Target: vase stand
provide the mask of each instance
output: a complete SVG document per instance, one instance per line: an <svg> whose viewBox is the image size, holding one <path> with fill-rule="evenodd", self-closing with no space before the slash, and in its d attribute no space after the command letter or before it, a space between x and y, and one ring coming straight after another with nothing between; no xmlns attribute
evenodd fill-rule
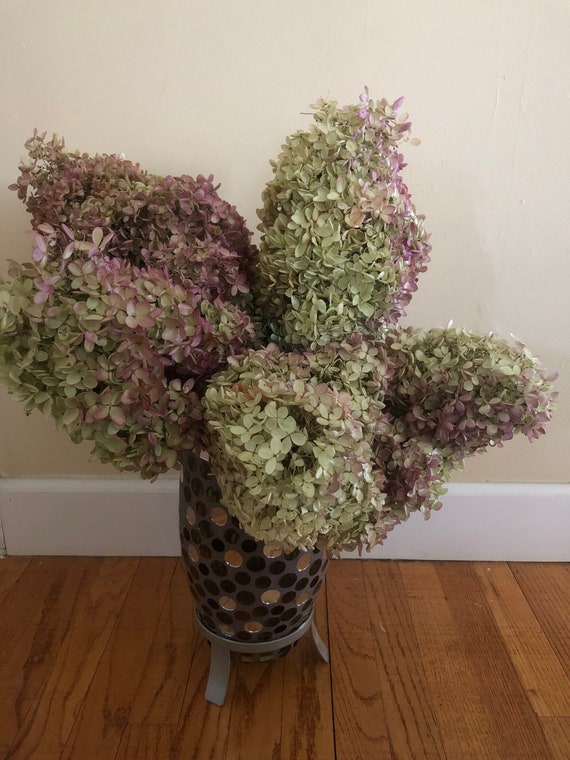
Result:
<svg viewBox="0 0 570 760"><path fill-rule="evenodd" d="M294 631L287 635L270 641L258 642L238 642L219 635L205 627L196 613L196 621L201 634L211 643L211 656L209 674L205 695L207 701L220 706L224 704L229 679L232 654L251 655L258 656L269 655L268 659L275 659L272 655L298 641L310 628L314 644L320 657L325 663L329 663L329 650L320 637L311 613L310 617Z"/></svg>

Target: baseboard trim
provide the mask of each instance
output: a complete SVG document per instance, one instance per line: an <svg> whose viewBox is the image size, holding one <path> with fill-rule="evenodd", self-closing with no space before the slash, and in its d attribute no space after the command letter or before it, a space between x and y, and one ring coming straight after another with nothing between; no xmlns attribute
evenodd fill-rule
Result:
<svg viewBox="0 0 570 760"><path fill-rule="evenodd" d="M159 556L176 556L179 552L177 517L178 478L168 476L151 483L132 478L0 479L0 536L4 534L5 552L10 555ZM428 522L415 513L405 525L397 526L384 545L362 554L363 558L438 560L525 561L570 561L570 484L533 484L457 483L450 485L441 511L434 513Z"/></svg>

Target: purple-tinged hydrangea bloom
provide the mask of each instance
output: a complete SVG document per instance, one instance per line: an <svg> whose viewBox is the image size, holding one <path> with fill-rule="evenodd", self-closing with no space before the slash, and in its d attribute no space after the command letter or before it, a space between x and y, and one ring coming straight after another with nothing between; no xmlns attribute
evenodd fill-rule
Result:
<svg viewBox="0 0 570 760"><path fill-rule="evenodd" d="M343 108L323 100L316 106L314 124L287 139L262 198L260 256L238 211L219 197L211 177L157 177L116 156L94 156L65 151L62 140L35 135L27 144L31 160L14 187L32 215L34 245L30 264L12 264L9 281L0 280L0 378L28 410L37 408L52 416L74 441L91 440L98 459L152 478L175 464L179 450L207 450L229 511L257 538L286 550L316 546L332 552L373 546L416 509L426 516L439 507L446 479L468 456L522 433L532 440L543 433L554 403L552 379L523 344L457 330L419 330L397 327L429 259L429 240L401 176L405 162L399 148L410 129L402 102L372 101L366 88L357 104Z"/></svg>
<svg viewBox="0 0 570 760"><path fill-rule="evenodd" d="M225 365L226 358L257 342L254 324L247 311L250 300L248 280L257 255L244 221L234 208L218 196L211 177L160 177L141 170L139 166L116 156L92 156L65 151L63 141L55 137L50 142L36 133L27 143L31 163L22 166L15 188L32 216L34 244L31 264L11 266L12 283L0 284L1 371L10 390L31 409L37 407L52 415L74 440L91 439L96 457L123 469L139 471L149 478L174 466L179 449L202 450L202 414L200 398L206 379Z"/></svg>

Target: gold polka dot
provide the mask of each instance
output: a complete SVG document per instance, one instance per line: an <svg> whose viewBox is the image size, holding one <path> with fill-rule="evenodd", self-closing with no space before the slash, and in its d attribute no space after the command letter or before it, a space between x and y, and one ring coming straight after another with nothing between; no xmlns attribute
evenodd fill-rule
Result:
<svg viewBox="0 0 570 760"><path fill-rule="evenodd" d="M297 562L296 567L298 571L302 571L306 569L311 563L311 558L309 554L302 554L299 558Z"/></svg>
<svg viewBox="0 0 570 760"><path fill-rule="evenodd" d="M234 631L227 625L223 624L219 624L218 626L218 630L224 635L229 637L233 637L234 635Z"/></svg>
<svg viewBox="0 0 570 760"><path fill-rule="evenodd" d="M228 520L228 515L226 511L221 507L214 507L211 512L211 520L217 525L222 526L226 524Z"/></svg>
<svg viewBox="0 0 570 760"><path fill-rule="evenodd" d="M309 596L307 592L303 592L297 597L296 604L297 606L301 606L307 602L309 598Z"/></svg>
<svg viewBox="0 0 570 760"><path fill-rule="evenodd" d="M263 546L263 552L265 556L269 558L273 558L277 557L281 555L282 551L281 549L272 549L267 546Z"/></svg>
<svg viewBox="0 0 570 760"><path fill-rule="evenodd" d="M187 551L188 555L193 562L198 562L198 552L195 546L188 546Z"/></svg>
<svg viewBox="0 0 570 760"><path fill-rule="evenodd" d="M243 563L243 559L242 555L238 552L234 550L230 550L225 553L224 557L226 564L232 567L240 567Z"/></svg>
<svg viewBox="0 0 570 760"><path fill-rule="evenodd" d="M188 507L186 511L186 519L189 524L193 526L196 522L196 514L193 508L192 507Z"/></svg>
<svg viewBox="0 0 570 760"><path fill-rule="evenodd" d="M266 591L261 595L261 601L265 604L272 604L276 602L280 599L281 593L276 589L270 589Z"/></svg>
<svg viewBox="0 0 570 760"><path fill-rule="evenodd" d="M218 601L221 607L226 610L231 611L235 610L237 606L235 600L227 596L221 596Z"/></svg>
<svg viewBox="0 0 570 760"><path fill-rule="evenodd" d="M250 622L249 622L244 625L244 629L249 632L254 633L258 632L262 630L263 626L260 622L256 621L252 621Z"/></svg>

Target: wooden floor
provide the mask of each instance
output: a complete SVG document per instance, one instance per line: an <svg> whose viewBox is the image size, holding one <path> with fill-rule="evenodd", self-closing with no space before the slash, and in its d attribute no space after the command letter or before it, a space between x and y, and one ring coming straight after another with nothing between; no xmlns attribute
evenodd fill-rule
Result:
<svg viewBox="0 0 570 760"><path fill-rule="evenodd" d="M332 562L317 607L319 631L330 647L331 666L320 662L308 636L285 658L274 663L233 665L226 705L219 709L203 699L209 664L208 645L195 633L191 601L178 560L150 558L8 558L0 561L0 757L93 760L195 758L199 760L367 760L431 758L453 760L568 760L570 756L570 565L349 561Z"/></svg>

